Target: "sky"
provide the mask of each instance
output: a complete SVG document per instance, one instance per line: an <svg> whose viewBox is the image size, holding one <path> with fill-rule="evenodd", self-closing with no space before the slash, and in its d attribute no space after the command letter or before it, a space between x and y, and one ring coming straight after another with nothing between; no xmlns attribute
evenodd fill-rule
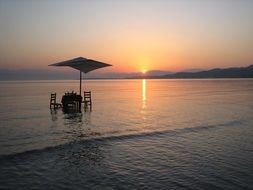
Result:
<svg viewBox="0 0 253 190"><path fill-rule="evenodd" d="M27 69L56 70L60 68L47 67L50 64L81 56L112 64L113 67L103 68L100 72L138 72L144 70L159 70L178 71L188 69L206 69L253 65L253 1L249 0L129 0L41 0L0 0L0 69L9 69L22 70ZM72 70L70 68L60 69L65 72Z"/></svg>

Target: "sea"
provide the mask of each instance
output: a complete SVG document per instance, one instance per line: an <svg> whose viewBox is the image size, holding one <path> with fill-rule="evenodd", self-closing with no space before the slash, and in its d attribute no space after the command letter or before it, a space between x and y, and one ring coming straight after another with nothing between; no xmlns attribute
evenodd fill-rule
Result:
<svg viewBox="0 0 253 190"><path fill-rule="evenodd" d="M79 91L79 80L7 81L0 81L0 189L109 189L155 189L253 189L253 79L195 79L159 80L139 79L137 80L83 80L83 90L92 92L92 111L81 109L81 112L66 113L61 109L49 110L50 93L57 93L57 102L61 102L62 95L66 92Z"/></svg>

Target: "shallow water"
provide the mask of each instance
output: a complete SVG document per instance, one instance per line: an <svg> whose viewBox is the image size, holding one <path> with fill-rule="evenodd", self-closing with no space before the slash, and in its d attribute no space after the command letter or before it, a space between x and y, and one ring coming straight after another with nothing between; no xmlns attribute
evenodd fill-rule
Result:
<svg viewBox="0 0 253 190"><path fill-rule="evenodd" d="M50 92L57 92L59 102L63 93L67 90L73 90L78 91L78 81L46 81L0 82L0 106L0 155L0 188L25 189L29 188L43 189L47 188L58 189L68 188L81 189L185 189L246 189L252 187L253 169L253 100L253 80L228 80L118 80L84 81L84 89L92 91L93 101L93 111L74 114L65 114L60 110L51 113L49 109L49 100Z"/></svg>

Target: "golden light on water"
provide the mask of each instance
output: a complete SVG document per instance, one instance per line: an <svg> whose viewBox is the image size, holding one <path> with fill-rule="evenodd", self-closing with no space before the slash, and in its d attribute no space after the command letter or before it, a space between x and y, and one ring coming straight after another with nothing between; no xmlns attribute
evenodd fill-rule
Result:
<svg viewBox="0 0 253 190"><path fill-rule="evenodd" d="M142 79L142 101L145 102L146 100L146 79Z"/></svg>
<svg viewBox="0 0 253 190"><path fill-rule="evenodd" d="M144 121L146 118L146 106L147 108L146 101L147 97L146 96L146 79L142 79L142 107L141 112L143 116Z"/></svg>

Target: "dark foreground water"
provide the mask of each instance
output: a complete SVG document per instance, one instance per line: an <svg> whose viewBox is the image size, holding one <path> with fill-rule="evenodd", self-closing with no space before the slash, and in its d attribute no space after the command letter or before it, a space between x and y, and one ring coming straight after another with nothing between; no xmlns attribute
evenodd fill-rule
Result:
<svg viewBox="0 0 253 190"><path fill-rule="evenodd" d="M76 89L78 85L73 81L59 82L55 81L25 82L4 82L0 84L1 105L0 152L0 189L252 189L253 183L253 80L131 80L129 81L86 81L86 88L91 89L93 93L94 108L92 113L64 114L61 110L51 113L48 109L48 101L51 88L59 94L69 87ZM17 95L14 90L26 89Z"/></svg>

